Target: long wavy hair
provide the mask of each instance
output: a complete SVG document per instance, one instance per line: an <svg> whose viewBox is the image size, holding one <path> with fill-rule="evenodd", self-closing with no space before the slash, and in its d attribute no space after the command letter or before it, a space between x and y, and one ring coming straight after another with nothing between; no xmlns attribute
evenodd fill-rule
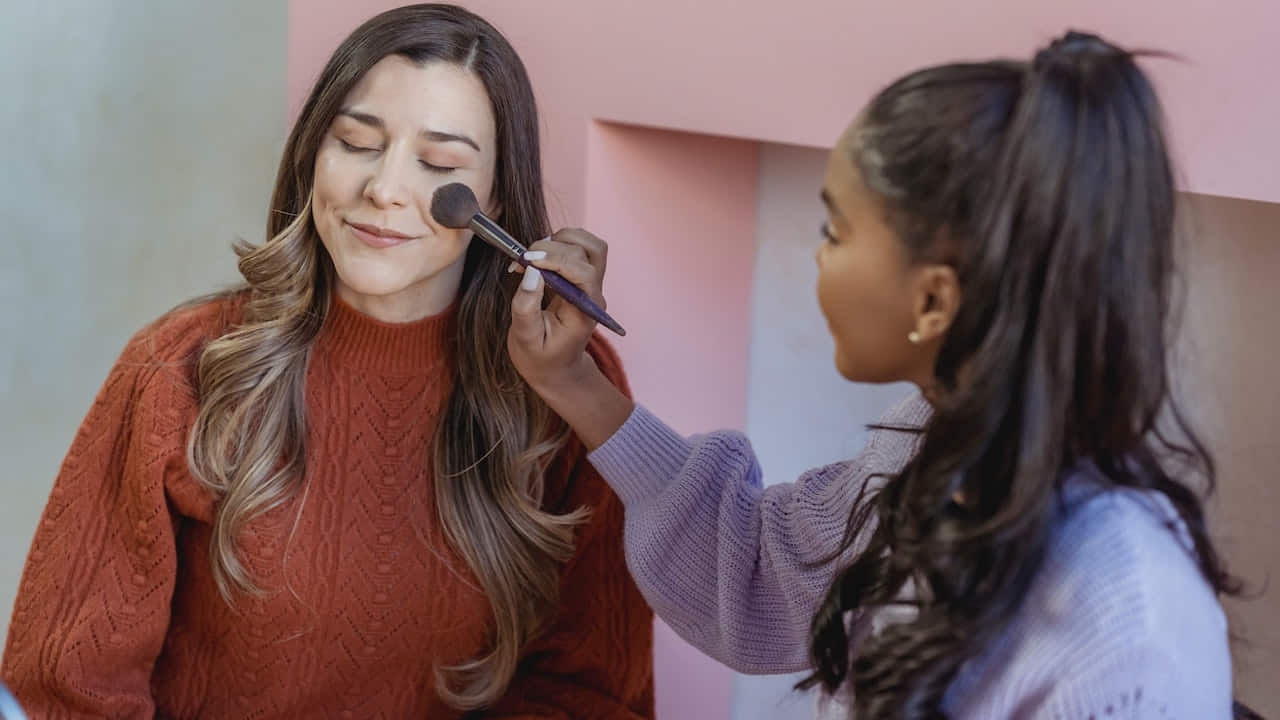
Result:
<svg viewBox="0 0 1280 720"><path fill-rule="evenodd" d="M446 61L471 69L487 88L496 121L498 150L493 193L502 209L499 221L518 237L535 238L549 234L539 159L538 123L532 89L523 64L505 38L481 17L451 5L423 4L394 9L365 22L338 47L319 76L286 143L275 186L264 245L238 245L239 268L248 286L241 325L207 345L198 361L199 413L189 439L189 467L219 499L211 546L211 562L219 590L230 603L237 592L261 592L237 554L239 537L253 519L297 496L305 484L306 450L304 385L311 347L330 309L335 271L314 227L310 204L316 154L345 97L376 62L392 54L419 62ZM539 632L558 605L559 569L573 552L573 529L585 519L585 510L558 516L541 509L544 472L568 438L568 430L518 377L504 348L514 282L505 278L505 258L479 241L468 247L457 311L457 379L432 442L435 501L446 537L474 574L492 608L491 644L484 654L461 665L437 670L437 687L443 699L461 709L479 708L498 699L511 682L523 647Z"/></svg>
<svg viewBox="0 0 1280 720"><path fill-rule="evenodd" d="M811 651L816 670L801 686L851 687L857 718L938 718L944 693L961 667L1005 628L1040 567L1061 482L1083 462L1093 462L1110 485L1154 490L1169 498L1189 531L1202 574L1217 593L1239 592L1210 540L1196 486L1213 491L1215 464L1171 398L1167 358L1173 305L1175 187L1156 93L1131 54L1093 35L1071 32L1040 51L1031 63L1002 61L940 66L909 74L872 99L855 130L852 161L880 200L889 222L917 261L951 263L962 287L962 301L935 365L936 407L913 460L850 518L841 552L873 524L868 545L835 579L812 625ZM851 647L844 614L899 605L909 581L916 619L895 625Z"/></svg>

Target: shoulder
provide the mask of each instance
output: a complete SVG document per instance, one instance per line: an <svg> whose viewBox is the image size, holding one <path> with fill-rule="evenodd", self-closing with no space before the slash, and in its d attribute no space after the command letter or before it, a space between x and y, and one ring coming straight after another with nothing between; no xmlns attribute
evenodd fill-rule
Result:
<svg viewBox="0 0 1280 720"><path fill-rule="evenodd" d="M1200 697L1229 699L1231 690L1229 643L1225 615L1210 584L1202 577L1192 546L1172 505L1159 493L1127 489L1093 490L1069 485L1060 517L1052 534L1045 561L1028 597L1026 633L1046 633L1058 648L1054 661L1065 688L1073 687L1074 679L1095 678L1097 669L1111 664L1116 658L1138 658L1142 661L1116 670L1113 679L1118 683L1151 684L1154 675Z"/></svg>
<svg viewBox="0 0 1280 720"><path fill-rule="evenodd" d="M912 390L909 394L890 407L870 426L866 444L859 457L873 461L875 473L898 474L917 453L934 410L918 390Z"/></svg>
<svg viewBox="0 0 1280 720"><path fill-rule="evenodd" d="M148 377L164 371L171 376L176 368L194 369L200 353L209 342L225 334L239 322L246 294L237 292L217 295L189 301L167 312L138 330L126 344L117 362L117 370L135 370Z"/></svg>
<svg viewBox="0 0 1280 720"><path fill-rule="evenodd" d="M197 408L197 366L201 352L209 342L225 334L239 322L244 299L244 293L229 293L188 302L164 314L135 333L122 351L100 396L100 402L129 402L134 422L146 422L155 433L168 437L180 434L171 432L188 423Z"/></svg>
<svg viewBox="0 0 1280 720"><path fill-rule="evenodd" d="M1143 627L1149 627L1153 621L1174 619L1166 614L1189 608L1204 610L1220 619L1222 615L1213 590L1200 572L1193 545L1175 508L1162 493L1132 489L1100 489L1088 483L1069 482L1050 541L1045 569L1061 580L1065 588L1086 589L1085 580L1100 581L1107 587L1125 591L1133 609L1142 611L1133 617ZM1081 600L1102 600L1098 592L1082 594Z"/></svg>
<svg viewBox="0 0 1280 720"><path fill-rule="evenodd" d="M176 307L140 329L130 340L121 356L122 360L140 363L157 363L193 362L207 343L225 334L240 322L247 292L235 292L200 298Z"/></svg>
<svg viewBox="0 0 1280 720"><path fill-rule="evenodd" d="M202 347L231 327L238 309L238 296L228 295L189 303L166 313L134 334L117 359L78 430L57 482L120 483L126 495L149 504L161 487L182 494L170 496L185 514L206 518L212 501L186 473L185 444L198 410L195 367Z"/></svg>
<svg viewBox="0 0 1280 720"><path fill-rule="evenodd" d="M876 424L887 427L918 431L924 430L933 413L933 408L919 390L913 390L882 414Z"/></svg>

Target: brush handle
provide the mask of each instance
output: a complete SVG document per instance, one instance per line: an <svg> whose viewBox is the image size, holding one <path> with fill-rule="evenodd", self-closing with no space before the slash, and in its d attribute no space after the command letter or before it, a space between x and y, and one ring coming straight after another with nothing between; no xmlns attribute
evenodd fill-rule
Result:
<svg viewBox="0 0 1280 720"><path fill-rule="evenodd" d="M599 323L620 336L625 336L626 330L593 301L584 291L556 272L538 268L548 287ZM467 225L476 235L526 268L532 264L523 257L527 249L495 222L482 213L476 212Z"/></svg>
<svg viewBox="0 0 1280 720"><path fill-rule="evenodd" d="M624 328L586 294L583 290L555 271L538 268L547 286L567 301L608 329L620 336L625 336L626 332ZM522 258L518 262L526 268L532 264Z"/></svg>

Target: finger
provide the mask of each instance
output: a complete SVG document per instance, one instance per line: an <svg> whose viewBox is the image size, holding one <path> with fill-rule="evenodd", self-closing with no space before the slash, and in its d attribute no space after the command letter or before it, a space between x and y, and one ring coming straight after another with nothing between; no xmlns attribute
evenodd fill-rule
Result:
<svg viewBox="0 0 1280 720"><path fill-rule="evenodd" d="M538 242L533 246L539 248L526 253L525 258L533 265L542 269L555 271L580 288L599 303L603 303L602 282L602 268L591 263L583 247L551 240Z"/></svg>
<svg viewBox="0 0 1280 720"><path fill-rule="evenodd" d="M526 252L526 256L530 253L545 253L547 257L551 257L557 262L570 258L574 258L583 262L590 263L591 261L586 248L578 244L562 242L553 238L547 238L533 243Z"/></svg>
<svg viewBox="0 0 1280 720"><path fill-rule="evenodd" d="M542 310L542 300L544 284L537 268L529 267L526 271L512 299L512 322L510 334L514 340L529 348L539 348L544 345L547 333L547 325Z"/></svg>
<svg viewBox="0 0 1280 720"><path fill-rule="evenodd" d="M567 228L559 231L552 236L555 241L582 246L590 263L600 268L602 275L607 265L608 244L604 240L585 230L578 228Z"/></svg>
<svg viewBox="0 0 1280 720"><path fill-rule="evenodd" d="M542 251L527 251L523 254L523 258L531 262L544 259L546 258L546 253ZM512 260L507 267L507 273L521 272L524 265L517 261Z"/></svg>

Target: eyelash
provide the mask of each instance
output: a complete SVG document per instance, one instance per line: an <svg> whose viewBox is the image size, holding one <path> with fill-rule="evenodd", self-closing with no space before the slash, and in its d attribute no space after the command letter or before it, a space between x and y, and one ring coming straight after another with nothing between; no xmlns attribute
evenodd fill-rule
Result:
<svg viewBox="0 0 1280 720"><path fill-rule="evenodd" d="M339 139L341 146L348 152L359 154L364 154L378 151L374 148L366 148L353 145L344 140ZM420 165L425 169L431 172L440 173L451 173L458 168L433 165L423 160L419 160Z"/></svg>
<svg viewBox="0 0 1280 720"><path fill-rule="evenodd" d="M834 244L837 242L837 238L832 231L829 223L824 221L820 226L820 234L825 240Z"/></svg>

